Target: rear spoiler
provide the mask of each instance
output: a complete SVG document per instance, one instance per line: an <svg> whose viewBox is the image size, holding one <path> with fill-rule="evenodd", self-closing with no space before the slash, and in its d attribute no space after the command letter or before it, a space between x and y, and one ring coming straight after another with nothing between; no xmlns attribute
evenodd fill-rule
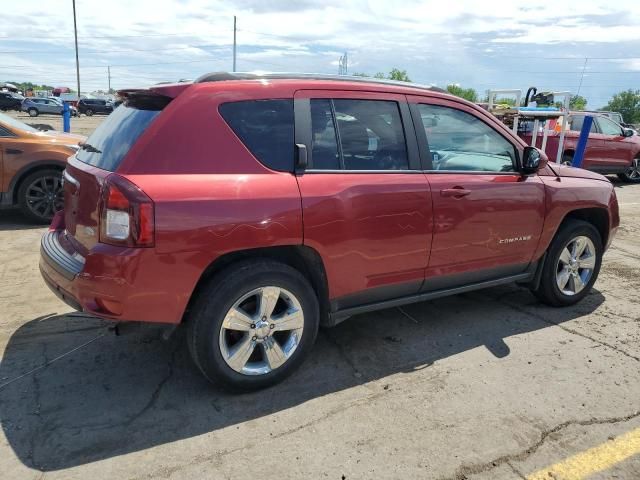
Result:
<svg viewBox="0 0 640 480"><path fill-rule="evenodd" d="M173 83L153 85L147 88L140 88L124 89L117 91L117 95L124 99L136 96L142 96L146 97L157 96L165 97L171 99L175 98L187 88L191 86L191 82L181 82L179 83Z"/></svg>

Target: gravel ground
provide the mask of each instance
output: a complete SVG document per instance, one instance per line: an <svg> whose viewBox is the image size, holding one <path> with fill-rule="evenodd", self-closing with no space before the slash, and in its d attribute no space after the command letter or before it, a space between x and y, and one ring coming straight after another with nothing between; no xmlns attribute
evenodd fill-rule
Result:
<svg viewBox="0 0 640 480"><path fill-rule="evenodd" d="M500 479L525 478L581 452L610 442L609 453L628 451L613 439L640 430L640 257L637 246L640 239L640 185L615 184L621 205L622 225L592 293L579 305L561 310L542 306L524 288L506 286L359 316L321 334L310 360L284 384L256 394L231 396L208 384L194 368L185 349L182 330L165 342L157 329L140 327L116 338L104 322L71 312L50 293L38 274L39 239L45 228L30 226L15 212L0 212L0 424L0 470L3 479L282 478L370 479L375 478ZM630 455L583 461L598 478L640 479L640 442ZM97 122L102 116L76 122Z"/></svg>

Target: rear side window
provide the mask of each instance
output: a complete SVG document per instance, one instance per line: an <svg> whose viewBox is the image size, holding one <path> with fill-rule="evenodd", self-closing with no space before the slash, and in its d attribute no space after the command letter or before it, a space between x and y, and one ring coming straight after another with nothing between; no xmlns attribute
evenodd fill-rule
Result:
<svg viewBox="0 0 640 480"><path fill-rule="evenodd" d="M257 159L267 167L274 170L292 172L294 168L294 120L293 101L289 99L271 99L269 100L255 100L226 103L219 106L219 111L221 115L234 132Z"/></svg>
<svg viewBox="0 0 640 480"><path fill-rule="evenodd" d="M87 164L109 171L115 171L140 136L161 112L161 108L145 109L128 106L121 106L110 114L89 137L76 155L77 159Z"/></svg>

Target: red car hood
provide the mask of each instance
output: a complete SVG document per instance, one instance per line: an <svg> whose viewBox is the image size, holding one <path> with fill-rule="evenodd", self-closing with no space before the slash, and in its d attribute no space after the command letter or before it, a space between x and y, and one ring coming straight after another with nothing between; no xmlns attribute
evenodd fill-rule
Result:
<svg viewBox="0 0 640 480"><path fill-rule="evenodd" d="M600 180L609 182L609 180L604 176L598 173L587 170L581 168L577 168L569 166L561 165L553 163L552 165L551 163L547 165L554 170L560 177L571 177L591 179Z"/></svg>

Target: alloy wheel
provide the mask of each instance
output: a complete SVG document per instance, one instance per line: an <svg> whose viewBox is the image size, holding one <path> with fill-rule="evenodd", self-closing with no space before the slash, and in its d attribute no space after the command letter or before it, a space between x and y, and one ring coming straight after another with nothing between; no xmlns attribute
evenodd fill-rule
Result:
<svg viewBox="0 0 640 480"><path fill-rule="evenodd" d="M304 328L304 316L300 302L291 292L277 286L267 286L252 290L238 299L224 317L219 336L219 347L226 364L237 372L246 375L264 375L278 368L287 362L300 344Z"/></svg>
<svg viewBox="0 0 640 480"><path fill-rule="evenodd" d="M62 209L63 205L63 191L61 178L58 176L48 175L36 178L26 189L26 204L31 212L38 217L44 219L49 219L58 211Z"/></svg>
<svg viewBox="0 0 640 480"><path fill-rule="evenodd" d="M629 180L633 180L636 181L640 180L640 159L636 158L634 158L631 165L625 173L625 175Z"/></svg>
<svg viewBox="0 0 640 480"><path fill-rule="evenodd" d="M596 263L596 249L592 240L586 236L578 236L569 241L561 252L556 269L556 282L559 289L563 294L570 296L580 293L590 281L593 274Z"/></svg>

